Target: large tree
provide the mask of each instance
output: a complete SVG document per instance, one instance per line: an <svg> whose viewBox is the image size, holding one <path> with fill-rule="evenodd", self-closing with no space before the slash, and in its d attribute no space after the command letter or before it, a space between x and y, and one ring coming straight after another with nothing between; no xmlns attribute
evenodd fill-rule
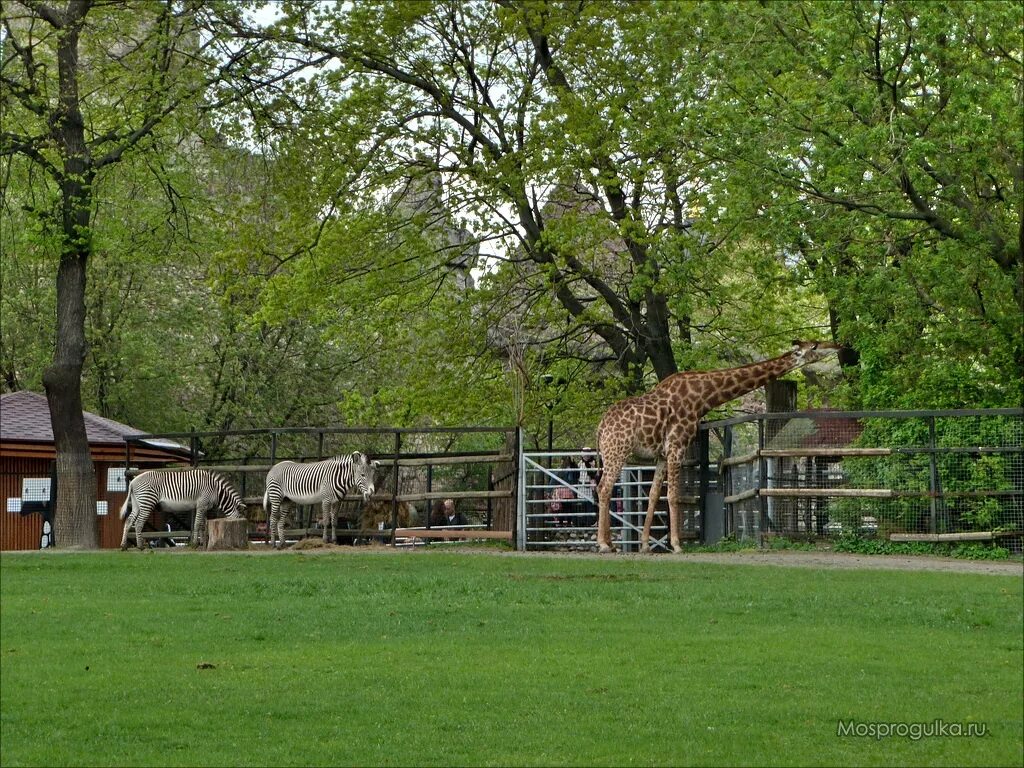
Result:
<svg viewBox="0 0 1024 768"><path fill-rule="evenodd" d="M250 51L200 33L198 24L221 12L238 15L240 8L234 4L154 2L99 2L74 0L61 4L11 1L3 5L2 102L3 127L0 133L0 154L8 165L32 166L32 173L16 172L31 179L33 214L56 256L55 337L52 360L43 375L57 451L56 541L59 547L92 547L96 546L94 471L87 442L82 411L82 375L87 353L86 290L90 260L95 252L93 221L115 167L133 153L168 153L173 145L187 157L187 147L177 147L199 121L199 109L211 85L246 61Z"/></svg>
<svg viewBox="0 0 1024 768"><path fill-rule="evenodd" d="M1024 7L1015 2L965 2L945 3L864 1L847 3L714 4L707 9L708 44L737 54L723 59L717 96L708 105L705 150L720 165L724 203L735 213L757 212L745 219L746 230L786 251L829 298L833 326L861 359L861 404L885 407L906 406L1010 405L1020 403L1024 353L1020 319L1024 311L1024 92Z"/></svg>
<svg viewBox="0 0 1024 768"><path fill-rule="evenodd" d="M278 53L320 61L326 56L333 67L310 76L320 87L294 90L295 101L313 100L320 109L312 119L321 122L339 156L370 155L351 167L363 171L363 189L380 194L400 175L420 173L426 168L443 176L449 207L485 239L504 241L499 257L530 262L529 279L544 286L574 324L603 341L604 353L638 384L649 365L660 378L677 371L676 345L687 343L691 330L685 308L691 286L668 277L697 250L712 251L718 243L697 235L687 213L700 170L685 150L696 129L687 119L687 106L701 97L702 75L671 42L693 12L687 5L666 20L651 16L645 4L460 2L437 0L415 3L362 3L325 10L319 3L289 3L279 23L265 30L238 27L237 35L278 45ZM547 206L570 189L588 216L568 216L556 225ZM295 122L278 118L272 126L287 127ZM370 126L361 136L351 125Z"/></svg>

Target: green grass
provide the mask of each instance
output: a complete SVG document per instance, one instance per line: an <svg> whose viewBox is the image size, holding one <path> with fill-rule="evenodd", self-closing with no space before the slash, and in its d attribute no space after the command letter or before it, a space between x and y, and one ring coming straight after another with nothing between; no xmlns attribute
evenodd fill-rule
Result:
<svg viewBox="0 0 1024 768"><path fill-rule="evenodd" d="M526 556L442 552L354 553L256 555L180 553L9 554L0 557L0 658L0 764L19 765L1019 765L1023 764L1022 578L927 572L851 571L716 565L666 557L645 559ZM949 723L984 723L984 738L838 737L837 722L932 722L937 718Z"/></svg>

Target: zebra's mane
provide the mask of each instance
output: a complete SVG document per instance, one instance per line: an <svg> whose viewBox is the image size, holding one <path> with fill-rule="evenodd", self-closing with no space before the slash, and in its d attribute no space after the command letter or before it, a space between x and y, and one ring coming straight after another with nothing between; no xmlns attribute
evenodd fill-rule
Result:
<svg viewBox="0 0 1024 768"><path fill-rule="evenodd" d="M369 458L366 454L356 451L351 454L344 454L331 457L329 460L349 464L360 462L369 463Z"/></svg>

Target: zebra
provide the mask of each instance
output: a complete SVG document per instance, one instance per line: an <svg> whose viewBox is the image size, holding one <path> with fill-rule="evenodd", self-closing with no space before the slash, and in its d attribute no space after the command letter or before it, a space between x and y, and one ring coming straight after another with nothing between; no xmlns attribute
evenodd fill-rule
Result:
<svg viewBox="0 0 1024 768"><path fill-rule="evenodd" d="M196 515L189 545L195 546L204 540L207 513L216 508L230 518L244 517L245 505L240 495L230 482L220 474L202 469L185 469L170 471L145 471L136 476L130 483L127 497L120 511L120 519L126 519L120 549L126 549L129 532L134 526L137 548L143 549L141 534L144 525L149 516L157 506L172 512L195 511Z"/></svg>
<svg viewBox="0 0 1024 768"><path fill-rule="evenodd" d="M365 454L355 452L350 455L343 455L312 463L300 463L285 461L275 464L268 473L263 501L264 509L267 515L269 540L277 549L284 545L285 506L293 508L299 504L323 504L323 541L328 543L327 521L329 517L331 533L331 541L335 541L337 505L348 491L355 488L361 492L365 503L374 492L374 472L379 465L379 461L371 461Z"/></svg>

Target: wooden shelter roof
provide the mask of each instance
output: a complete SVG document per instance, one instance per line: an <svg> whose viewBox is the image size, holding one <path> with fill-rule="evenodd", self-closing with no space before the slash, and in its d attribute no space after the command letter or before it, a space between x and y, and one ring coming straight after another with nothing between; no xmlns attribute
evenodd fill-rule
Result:
<svg viewBox="0 0 1024 768"><path fill-rule="evenodd" d="M37 457L44 458L56 455L48 403L45 396L34 392L21 391L0 395L0 454L7 456ZM138 437L146 433L127 425L87 412L83 412L88 442L94 459L113 460L123 459L125 455L125 437ZM146 461L180 461L190 459L190 448L169 440L154 439L138 444L133 449L133 460Z"/></svg>

